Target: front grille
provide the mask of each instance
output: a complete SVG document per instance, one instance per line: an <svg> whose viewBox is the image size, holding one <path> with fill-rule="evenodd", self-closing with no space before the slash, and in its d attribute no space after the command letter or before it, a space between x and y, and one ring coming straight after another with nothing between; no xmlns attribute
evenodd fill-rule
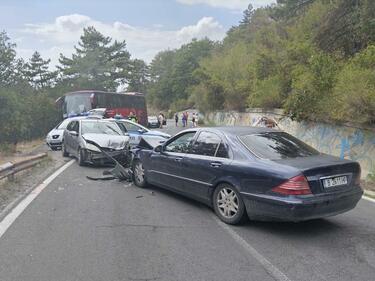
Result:
<svg viewBox="0 0 375 281"><path fill-rule="evenodd" d="M118 150L113 148L101 148L102 150L106 152L111 152L120 151L122 150Z"/></svg>

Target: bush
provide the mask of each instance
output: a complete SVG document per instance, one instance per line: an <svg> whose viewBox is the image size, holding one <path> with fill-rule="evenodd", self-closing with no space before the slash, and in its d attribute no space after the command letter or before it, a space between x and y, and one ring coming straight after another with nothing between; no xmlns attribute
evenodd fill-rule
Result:
<svg viewBox="0 0 375 281"><path fill-rule="evenodd" d="M27 95L20 93L24 91L13 89L6 89L4 88L0 90L0 143L7 144L15 144L20 141L36 139L37 138L44 137L49 130L57 123L59 119L58 112L54 104L54 100L50 98L47 94L42 94L33 92L29 92Z"/></svg>
<svg viewBox="0 0 375 281"><path fill-rule="evenodd" d="M375 47L373 44L352 59L341 71L338 76L338 81L334 90L334 100L336 104L335 109L332 114L332 118L336 120L342 120L371 125L375 125Z"/></svg>

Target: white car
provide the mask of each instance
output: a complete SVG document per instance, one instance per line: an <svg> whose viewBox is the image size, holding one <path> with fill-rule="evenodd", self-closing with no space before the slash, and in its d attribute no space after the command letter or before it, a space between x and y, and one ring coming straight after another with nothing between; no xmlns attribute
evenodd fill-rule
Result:
<svg viewBox="0 0 375 281"><path fill-rule="evenodd" d="M159 121L157 117L158 116L149 116L148 119L148 128L159 128L160 126Z"/></svg>
<svg viewBox="0 0 375 281"><path fill-rule="evenodd" d="M90 118L91 119L99 119L102 117L98 117L94 116L90 117L80 116L81 117L76 117L68 118L64 120L61 122L48 133L46 137L46 144L53 150L57 150L62 148L63 136L64 131L69 123L73 120L78 120Z"/></svg>
<svg viewBox="0 0 375 281"><path fill-rule="evenodd" d="M62 146L63 136L64 131L71 120L79 120L84 118L86 117L73 117L75 118L70 118L66 119L61 122L48 133L46 137L46 144L53 150L61 149Z"/></svg>

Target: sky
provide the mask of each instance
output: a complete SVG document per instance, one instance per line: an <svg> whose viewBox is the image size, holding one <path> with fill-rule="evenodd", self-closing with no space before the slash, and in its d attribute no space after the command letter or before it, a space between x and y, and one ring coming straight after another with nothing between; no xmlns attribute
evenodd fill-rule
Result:
<svg viewBox="0 0 375 281"><path fill-rule="evenodd" d="M60 53L68 57L72 54L84 27L93 26L103 34L118 40L126 40L128 49L133 58L142 59L149 63L159 51L177 48L195 38L202 38L207 37L213 40L222 40L230 27L238 24L242 17L242 13L250 3L256 8L274 3L277 0L132 0L16 0L0 0L0 30L5 30L12 41L17 44L17 52L18 56L28 60L34 51L39 51L44 59L50 58L52 67L57 64Z"/></svg>

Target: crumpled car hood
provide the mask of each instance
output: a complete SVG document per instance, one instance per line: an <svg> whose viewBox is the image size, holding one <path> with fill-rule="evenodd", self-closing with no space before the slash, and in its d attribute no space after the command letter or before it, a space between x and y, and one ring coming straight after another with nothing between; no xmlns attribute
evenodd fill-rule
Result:
<svg viewBox="0 0 375 281"><path fill-rule="evenodd" d="M121 136L102 134L86 134L82 135L84 139L93 141L93 142L97 143L100 147L105 148L117 149L121 149L128 145L129 141L129 137L127 136Z"/></svg>

